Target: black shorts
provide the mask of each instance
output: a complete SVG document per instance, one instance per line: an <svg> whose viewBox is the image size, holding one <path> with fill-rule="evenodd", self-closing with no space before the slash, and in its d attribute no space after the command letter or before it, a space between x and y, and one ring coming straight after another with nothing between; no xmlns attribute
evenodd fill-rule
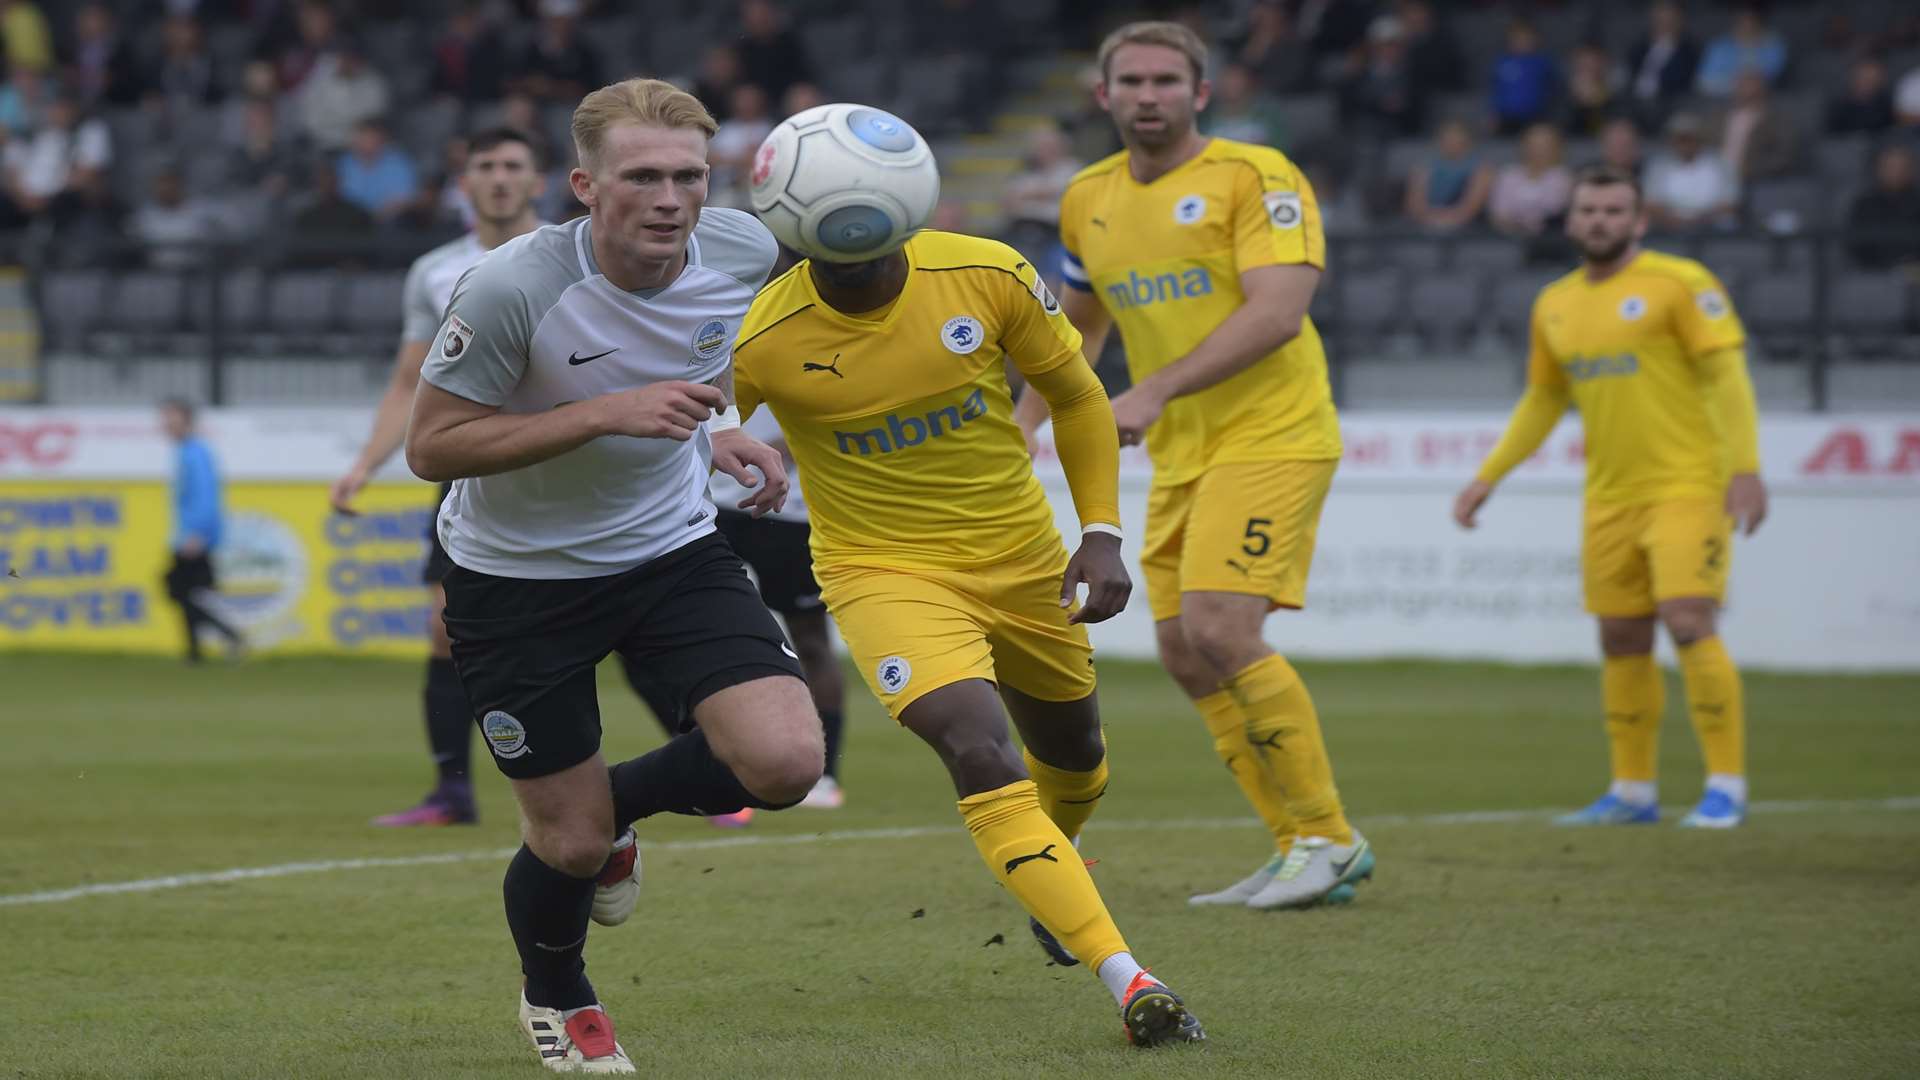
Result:
<svg viewBox="0 0 1920 1080"><path fill-rule="evenodd" d="M426 535L428 547L422 573L422 583L429 586L441 584L454 565L438 536L437 526L440 509L450 492L451 484L443 483L439 488L439 499L436 503L434 512L430 519Z"/></svg>
<svg viewBox="0 0 1920 1080"><path fill-rule="evenodd" d="M681 717L690 717L698 702L730 686L774 675L802 676L797 660L723 536L709 535L623 574L585 579L535 580L498 577L454 566L444 580L447 597L445 616L454 661L484 739L502 773L517 779L552 774L582 762L599 750L601 729L595 682L595 666L613 650L631 661Z"/></svg>
<svg viewBox="0 0 1920 1080"><path fill-rule="evenodd" d="M722 510L717 515L716 527L736 552L753 570L759 582L760 595L767 607L784 615L823 610L823 602L811 569L810 527L807 523L755 517L743 512Z"/></svg>
<svg viewBox="0 0 1920 1080"><path fill-rule="evenodd" d="M187 555L176 552L173 563L164 579L168 596L176 602L185 601L193 592L215 589L216 581L211 559L207 554Z"/></svg>

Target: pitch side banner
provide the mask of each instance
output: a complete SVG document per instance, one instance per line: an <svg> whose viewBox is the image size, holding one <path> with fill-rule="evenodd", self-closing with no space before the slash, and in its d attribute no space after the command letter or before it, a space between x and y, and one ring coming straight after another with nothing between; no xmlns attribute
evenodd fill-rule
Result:
<svg viewBox="0 0 1920 1080"><path fill-rule="evenodd" d="M1352 658L1389 656L1589 662L1595 654L1593 623L1581 608L1579 549L1584 446L1574 417L1496 493L1472 534L1455 529L1448 515L1453 495L1502 431L1505 415L1351 413L1342 420L1348 450L1325 511L1305 612L1277 614L1268 624L1273 644L1297 655ZM1772 515L1758 536L1737 540L1725 634L1744 663L1783 669L1920 669L1920 412L1910 414L1763 417L1761 454L1774 497ZM211 409L201 420L228 483L229 543L221 570L239 617L269 650L417 653L424 608L412 577L433 492L394 462L369 497L375 513L356 522L328 513L324 486L348 466L371 420L367 409ZM0 646L174 650L179 632L158 584L170 525L164 487L173 456L150 411L0 408L0 555L14 576L0 577ZM1097 644L1109 655L1151 656L1152 625L1138 591L1133 609L1093 630ZM1130 547L1137 551L1152 468L1133 448L1123 456L1123 504ZM1064 480L1044 431L1037 459L1065 535L1078 532Z"/></svg>

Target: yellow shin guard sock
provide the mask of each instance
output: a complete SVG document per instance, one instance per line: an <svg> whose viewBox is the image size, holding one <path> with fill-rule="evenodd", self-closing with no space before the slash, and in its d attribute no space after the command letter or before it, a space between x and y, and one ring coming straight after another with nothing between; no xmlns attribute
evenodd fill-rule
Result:
<svg viewBox="0 0 1920 1080"><path fill-rule="evenodd" d="M1660 726L1665 708L1665 690L1662 674L1653 655L1605 656L1602 668L1602 701L1609 744L1612 779L1616 782L1653 783L1657 776L1657 758Z"/></svg>
<svg viewBox="0 0 1920 1080"><path fill-rule="evenodd" d="M1022 751L1025 763L1037 789L1037 794L1042 810L1070 840L1076 840L1088 819L1092 816L1107 788L1109 771L1105 756L1092 771L1076 772L1057 768L1040 761L1028 751Z"/></svg>
<svg viewBox="0 0 1920 1080"><path fill-rule="evenodd" d="M1715 636L1696 641L1677 650L1692 720L1709 775L1737 777L1745 775L1745 726L1743 689L1739 674L1719 637Z"/></svg>
<svg viewBox="0 0 1920 1080"><path fill-rule="evenodd" d="M1093 969L1127 947L1107 911L1084 864L1061 829L1041 809L1034 782L1026 780L961 799L957 806L977 847L995 877L1017 898L1026 911L1047 928L1072 954Z"/></svg>
<svg viewBox="0 0 1920 1080"><path fill-rule="evenodd" d="M1287 807L1285 795L1273 773L1263 763L1259 754L1248 740L1246 719L1231 694L1222 690L1193 701L1213 739L1213 747L1246 798L1273 836L1277 851L1286 852L1300 833Z"/></svg>
<svg viewBox="0 0 1920 1080"><path fill-rule="evenodd" d="M1302 835L1325 837L1339 844L1352 843L1352 834L1335 787L1319 721L1310 696L1297 673L1282 656L1274 654L1250 664L1224 683L1245 716L1247 738L1274 774L1286 796L1287 806Z"/></svg>

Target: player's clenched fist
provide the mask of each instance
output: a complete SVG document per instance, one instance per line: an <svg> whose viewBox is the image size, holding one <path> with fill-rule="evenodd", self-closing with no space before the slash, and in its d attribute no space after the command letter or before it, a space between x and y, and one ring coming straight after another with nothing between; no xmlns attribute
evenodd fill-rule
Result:
<svg viewBox="0 0 1920 1080"><path fill-rule="evenodd" d="M669 438L678 441L688 441L702 422L728 405L724 393L714 386L680 381L668 381L606 395L596 399L604 428L608 433L643 438Z"/></svg>

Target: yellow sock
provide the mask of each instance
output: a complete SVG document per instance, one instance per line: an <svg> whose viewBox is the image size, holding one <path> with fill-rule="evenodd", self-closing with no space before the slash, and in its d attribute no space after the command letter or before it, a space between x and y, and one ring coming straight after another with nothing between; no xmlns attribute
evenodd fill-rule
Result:
<svg viewBox="0 0 1920 1080"><path fill-rule="evenodd" d="M1657 778L1657 757L1660 727L1665 707L1665 689L1660 668L1651 654L1604 657L1602 671L1602 700L1610 749L1612 780L1651 782Z"/></svg>
<svg viewBox="0 0 1920 1080"><path fill-rule="evenodd" d="M1224 683L1245 716L1247 739L1273 772L1285 794L1288 808L1302 835L1325 837L1343 845L1352 841L1352 829L1345 817L1333 779L1317 714L1302 680L1284 657L1274 653L1236 673Z"/></svg>
<svg viewBox="0 0 1920 1080"><path fill-rule="evenodd" d="M1230 693L1222 690L1193 701L1213 738L1213 747L1246 798L1273 836L1278 851L1288 851L1299 831L1293 818L1287 809L1284 792L1271 771L1264 766L1260 756L1248 741L1246 720Z"/></svg>
<svg viewBox="0 0 1920 1080"><path fill-rule="evenodd" d="M1037 789L1038 798L1043 811L1071 841L1077 839L1087 820L1092 816L1107 788L1109 776L1108 762L1104 756L1093 770L1082 772L1063 770L1040 761L1029 752L1022 750L1026 765Z"/></svg>
<svg viewBox="0 0 1920 1080"><path fill-rule="evenodd" d="M1739 674L1719 637L1713 636L1677 648L1691 716L1709 775L1745 776L1745 731L1743 690Z"/></svg>
<svg viewBox="0 0 1920 1080"><path fill-rule="evenodd" d="M1085 865L1065 835L1041 809L1034 782L1026 780L961 799L957 806L977 847L995 877L1018 899L1022 906L1079 959L1095 971L1108 957L1129 950L1106 910Z"/></svg>

